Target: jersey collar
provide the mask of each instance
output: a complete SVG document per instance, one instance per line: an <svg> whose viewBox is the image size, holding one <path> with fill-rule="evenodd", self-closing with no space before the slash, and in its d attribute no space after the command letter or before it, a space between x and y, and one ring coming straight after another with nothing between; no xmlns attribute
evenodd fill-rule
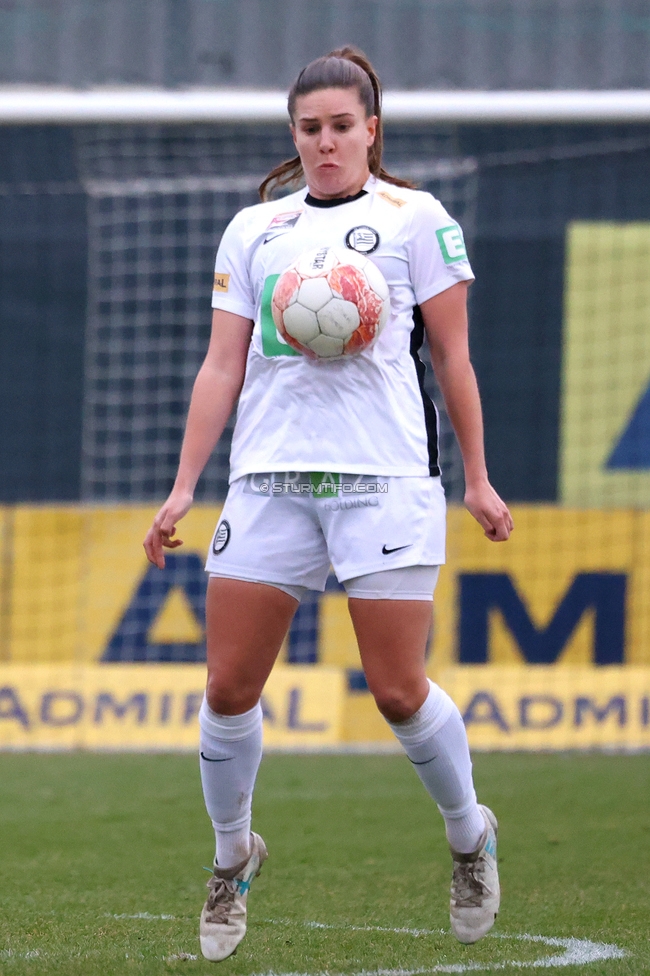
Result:
<svg viewBox="0 0 650 976"><path fill-rule="evenodd" d="M304 201L307 205L318 208L330 208L353 202L366 195L368 191L364 187L356 194L339 198L319 199L312 196L308 191Z"/></svg>

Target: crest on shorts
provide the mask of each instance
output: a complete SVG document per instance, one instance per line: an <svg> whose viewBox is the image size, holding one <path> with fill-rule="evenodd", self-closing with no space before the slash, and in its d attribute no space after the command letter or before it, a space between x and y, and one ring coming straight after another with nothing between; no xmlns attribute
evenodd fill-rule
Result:
<svg viewBox="0 0 650 976"><path fill-rule="evenodd" d="M287 232L295 226L303 212L303 210L278 214L271 221L267 228L263 243L266 243Z"/></svg>
<svg viewBox="0 0 650 976"><path fill-rule="evenodd" d="M366 225L360 225L350 230L345 237L345 243L348 248L362 254L369 254L375 251L379 245L380 239L378 232L372 228Z"/></svg>
<svg viewBox="0 0 650 976"><path fill-rule="evenodd" d="M224 519L219 524L216 530L212 545L212 552L216 555L222 552L226 547L230 539L231 533L231 529L228 521Z"/></svg>

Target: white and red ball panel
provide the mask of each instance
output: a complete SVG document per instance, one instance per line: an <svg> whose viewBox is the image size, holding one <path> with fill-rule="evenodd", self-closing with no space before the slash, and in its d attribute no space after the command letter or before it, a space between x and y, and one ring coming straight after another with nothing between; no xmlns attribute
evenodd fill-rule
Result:
<svg viewBox="0 0 650 976"><path fill-rule="evenodd" d="M296 269L290 268L282 274L276 283L274 289L272 296L272 308L274 311L274 321L275 319L275 310L281 313L296 301L299 288L302 280Z"/></svg>
<svg viewBox="0 0 650 976"><path fill-rule="evenodd" d="M331 359L353 354L367 348L379 335L390 314L389 289L380 271L368 258L353 251L340 248L323 247L302 255L277 280L272 297L272 314L277 329L287 343L309 357Z"/></svg>
<svg viewBox="0 0 650 976"><path fill-rule="evenodd" d="M326 305L319 310L317 318L320 329L323 334L347 341L352 333L359 327L361 319L359 309L354 302L333 296L329 300Z"/></svg>
<svg viewBox="0 0 650 976"><path fill-rule="evenodd" d="M332 299L332 290L327 276L322 275L314 278L304 278L301 283L299 289L299 295L296 300L300 302L300 305L315 312L317 312Z"/></svg>
<svg viewBox="0 0 650 976"><path fill-rule="evenodd" d="M280 330L287 343L293 338L299 343L308 343L314 340L320 333L319 322L316 313L294 303L285 310L282 316L284 331Z"/></svg>

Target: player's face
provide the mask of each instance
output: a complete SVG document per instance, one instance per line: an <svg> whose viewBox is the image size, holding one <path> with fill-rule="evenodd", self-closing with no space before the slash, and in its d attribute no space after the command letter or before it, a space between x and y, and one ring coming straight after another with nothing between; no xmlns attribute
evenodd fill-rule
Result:
<svg viewBox="0 0 650 976"><path fill-rule="evenodd" d="M319 199L329 199L351 195L360 191L368 178L368 149L375 140L377 116L366 118L365 109L355 88L347 89L330 88L316 91L297 98L293 122L291 129L295 144L301 159L307 185L312 195Z"/></svg>

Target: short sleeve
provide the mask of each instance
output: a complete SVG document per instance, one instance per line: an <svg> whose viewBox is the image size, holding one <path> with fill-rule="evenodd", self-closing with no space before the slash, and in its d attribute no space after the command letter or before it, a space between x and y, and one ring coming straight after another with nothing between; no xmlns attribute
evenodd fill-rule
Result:
<svg viewBox="0 0 650 976"><path fill-rule="evenodd" d="M239 212L227 227L223 235L217 252L212 295L212 308L222 309L252 320L255 318L255 302L249 272L245 243L245 229L246 221L244 212Z"/></svg>
<svg viewBox="0 0 650 976"><path fill-rule="evenodd" d="M421 304L460 281L472 281L474 277L467 255L461 227L432 195L424 192L419 194L411 222L407 242L407 248L411 280L417 302Z"/></svg>

